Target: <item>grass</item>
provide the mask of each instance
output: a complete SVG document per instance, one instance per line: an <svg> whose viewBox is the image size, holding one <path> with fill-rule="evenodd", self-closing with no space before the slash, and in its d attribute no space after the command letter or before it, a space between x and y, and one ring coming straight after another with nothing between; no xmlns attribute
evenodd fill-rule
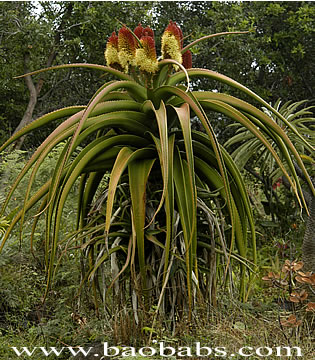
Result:
<svg viewBox="0 0 315 360"><path fill-rule="evenodd" d="M244 359L244 357L236 354L239 349L245 346L249 346L254 349L262 347L268 347L274 349L280 346L300 347L305 360L314 358L314 316L305 318L301 326L292 329L281 327L279 320L287 317L292 312L284 309L276 302L277 294L272 295L269 288L264 287L259 294L244 305L225 295L219 299L217 308L206 309L202 304L198 315L190 324L185 319L175 324L172 330L167 330L163 324L157 323L153 338L156 342L150 345L156 347L159 342L164 342L165 346L194 348L196 342L200 342L201 346L216 347L224 347L228 354L235 354L232 359ZM40 322L36 321L25 323L17 323L13 311L6 319L6 328L1 321L0 359L29 359L29 356L21 357L15 356L10 346L14 346L19 349L25 346L32 348L36 346L53 346L59 349L63 346L81 346L86 349L92 346L98 346L102 343L107 341L110 346L133 346L138 349L144 346L148 346L148 335L143 329L143 323L137 326L132 320L132 316L110 317L103 316L98 319L92 310L85 303L80 312L74 313L74 305L66 298L65 287L47 304L46 311ZM161 359L161 357L139 357L129 357L133 359ZM44 359L43 355L36 354L30 358L36 360ZM249 359L261 359L261 356L252 355ZM280 359L275 355L270 355L267 359ZM23 315L26 320L28 315L20 312L15 316ZM116 359L128 359L128 357L109 357ZM28 279L24 278L23 282L32 281L31 275ZM65 357L59 356L58 359L69 359L69 354ZM205 357L201 356L197 359L210 359L209 355ZM89 357L81 357L81 359L88 359L97 358L93 356ZM295 359L302 358L293 356L284 358ZM183 359L191 359L195 357L179 357ZM66 287L68 282L64 282L61 286ZM77 355L74 359L80 359ZM176 359L169 356L168 359Z"/></svg>
<svg viewBox="0 0 315 360"><path fill-rule="evenodd" d="M78 258L69 255L56 278L56 284L43 307L40 300L45 288L45 275L40 262L36 262L27 249L21 249L17 238L10 246L6 247L0 258L0 359L11 360L18 359L29 359L29 356L16 356L10 347L14 346L19 349L23 347L33 348L42 346L60 349L64 346L81 347L86 348L95 347L95 351L99 351L101 344L107 342L112 346L132 346L138 349L149 344L154 308L149 313L139 312L139 325L134 322L131 304L127 304L115 313L110 314L104 306L97 318L89 290L86 286L80 298L76 297L77 284L80 278ZM190 323L183 315L182 320L172 324L166 319L159 318L151 338L157 342L150 345L156 347L159 342L164 342L165 346L194 348L196 342L200 342L201 346L216 347L224 347L227 354L236 354L229 359L245 359L235 353L242 347L249 346L255 349L261 347L301 347L302 357L283 357L290 359L312 359L315 355L314 342L315 316L307 313L302 309L295 311L297 318L304 320L299 327L293 328L281 327L280 320L292 315L292 308L286 309L284 300L288 294L279 289L270 287L259 278L256 282L253 295L246 304L237 301L237 295L229 296L224 288L218 289L217 308L210 307L200 301L197 314ZM41 354L34 354L31 358L35 360L46 358ZM161 359L161 357L142 357L132 357L132 359ZM57 357L64 360L70 358L68 354ZM252 355L249 359L261 359L261 356ZM270 355L267 359L280 359L275 355ZM127 359L128 357L109 357L115 359ZM266 273L264 268L259 276L260 278ZM199 359L208 359L212 357L195 357ZM193 359L194 357L179 357L183 359ZM166 357L173 360L175 357ZM77 355L74 359L80 359ZM93 356L89 359L98 358Z"/></svg>

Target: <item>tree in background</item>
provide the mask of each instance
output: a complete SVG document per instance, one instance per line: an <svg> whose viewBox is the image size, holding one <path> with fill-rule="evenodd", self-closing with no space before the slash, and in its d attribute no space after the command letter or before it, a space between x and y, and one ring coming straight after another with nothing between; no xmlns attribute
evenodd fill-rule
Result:
<svg viewBox="0 0 315 360"><path fill-rule="evenodd" d="M314 100L314 80L313 43L315 24L315 8L313 2L191 2L157 2L153 16L161 24L165 24L170 13L176 18L187 34L191 34L191 38L196 38L209 33L255 29L254 33L249 36L239 38L231 37L221 37L209 42L202 42L194 50L195 55L202 54L202 56L195 56L194 63L200 67L207 66L212 69L219 72L224 69L226 74L238 80L268 100L274 102L279 98L285 100L299 101L305 99Z"/></svg>
<svg viewBox="0 0 315 360"><path fill-rule="evenodd" d="M2 70L0 76L2 97L0 101L1 125L1 137L5 138L44 113L58 108L61 104L66 106L74 102L74 97L77 104L84 104L103 81L98 74L88 71L69 71L54 73L51 77L41 76L32 78L27 76L23 82L12 78L15 76L36 69L62 63L79 62L93 62L100 63L104 62L104 49L106 41L112 30L117 24L117 19L136 25L141 20L145 19L149 3L117 2L60 2L0 2L0 66ZM45 133L28 140L26 146L32 146L43 137ZM21 139L17 146L23 145Z"/></svg>

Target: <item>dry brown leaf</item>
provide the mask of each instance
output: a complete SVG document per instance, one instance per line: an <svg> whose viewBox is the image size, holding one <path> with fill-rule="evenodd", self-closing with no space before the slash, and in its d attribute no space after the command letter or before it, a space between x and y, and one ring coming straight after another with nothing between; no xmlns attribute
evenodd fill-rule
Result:
<svg viewBox="0 0 315 360"><path fill-rule="evenodd" d="M306 307L306 311L310 311L315 312L315 303L313 302L309 302L311 303L308 303Z"/></svg>
<svg viewBox="0 0 315 360"><path fill-rule="evenodd" d="M302 322L301 320L297 320L295 315L292 314L286 319L280 321L281 325L287 327L296 327L302 324Z"/></svg>
<svg viewBox="0 0 315 360"><path fill-rule="evenodd" d="M290 301L296 303L302 302L303 301L307 299L308 295L307 291L303 290L299 293L296 291L292 292L290 295Z"/></svg>

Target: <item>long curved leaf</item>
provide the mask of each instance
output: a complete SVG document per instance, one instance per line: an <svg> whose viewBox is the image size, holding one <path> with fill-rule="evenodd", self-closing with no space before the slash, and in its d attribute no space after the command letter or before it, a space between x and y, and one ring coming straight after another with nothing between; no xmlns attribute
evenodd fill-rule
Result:
<svg viewBox="0 0 315 360"><path fill-rule="evenodd" d="M196 262L197 232L197 228L195 219L197 215L195 205L195 196L194 191L190 184L188 166L186 161L182 160L178 148L175 152L174 163L174 177L176 200L180 217L181 226L183 230L183 235L185 243L185 249L187 285L189 310L189 318L191 317L192 303L192 275Z"/></svg>
<svg viewBox="0 0 315 360"><path fill-rule="evenodd" d="M145 106L153 111L155 115L158 127L159 133L159 138L155 137L154 135L150 133L152 138L155 143L156 149L157 149L160 161L162 174L163 178L163 190L161 199L158 207L151 221L153 221L156 215L160 210L163 204L167 191L169 180L169 159L168 136L168 122L166 108L163 101L161 101L160 106L157 111L151 101L146 101Z"/></svg>
<svg viewBox="0 0 315 360"><path fill-rule="evenodd" d="M223 185L223 181L222 178L218 172L210 167L202 160L196 157L195 158L195 165L198 172L202 174L205 179L207 179L208 183L216 189L220 189L219 190L223 198L227 199L227 195ZM246 251L247 247L246 240L246 235L244 238L244 225L242 225L243 219L240 217L239 212L235 204L233 197L231 196L232 203L233 209L232 216L234 216L235 235L237 246L239 252L242 257L246 258ZM245 288L245 268L243 264L240 264L242 271L241 281L240 288L240 296L244 299L246 295ZM230 257L233 250L234 244L234 238L233 236L230 245Z"/></svg>
<svg viewBox="0 0 315 360"><path fill-rule="evenodd" d="M40 117L24 127L10 137L0 148L0 152L1 152L18 139L26 134L43 126L53 121L76 114L81 111L86 107L82 106L73 106L51 112Z"/></svg>
<svg viewBox="0 0 315 360"><path fill-rule="evenodd" d="M187 71L190 77L207 77L221 82L238 89L257 101L264 106L269 110L289 127L301 140L310 151L314 151L314 147L309 144L299 133L292 124L288 121L278 112L269 104L259 96L249 89L243 85L232 79L224 75L211 70L203 69L188 69ZM169 85L173 85L184 80L186 75L182 71L170 76L168 83Z"/></svg>
<svg viewBox="0 0 315 360"><path fill-rule="evenodd" d="M106 209L105 226L105 235L106 239L108 234L111 222L111 218L114 201L116 191L118 183L123 173L131 161L141 158L142 159L155 158L155 152L153 149L145 148L134 151L127 147L123 147L120 151L115 161L110 177L110 181L108 187L108 193ZM106 240L106 246L108 249L108 244Z"/></svg>
<svg viewBox="0 0 315 360"><path fill-rule="evenodd" d="M189 184L190 190L184 190L192 194L191 214L191 220L192 222L191 227L192 229L196 228L197 214L197 193L195 181L194 160L192 141L191 127L190 120L190 110L189 105L186 103L179 108L175 107L174 108L178 116L178 117L182 130L184 140L186 155L187 163L189 172L188 174ZM192 251L194 255L197 251L197 242L195 238L192 244ZM196 277L198 273L197 268L197 261L194 265L195 267L194 272L195 270Z"/></svg>
<svg viewBox="0 0 315 360"><path fill-rule="evenodd" d="M182 90L173 86L165 85L160 87L154 91L154 95L158 98L169 98L173 95L177 96L187 103L202 123L205 129L211 143L213 149L217 158L218 163L226 191L227 195L227 204L230 211L233 212L233 208L231 204L229 185L223 157L220 148L219 144L214 131L203 109L197 100L192 93L188 94ZM234 224L232 223L232 231L231 236L234 237ZM233 222L235 216L231 215L232 222Z"/></svg>
<svg viewBox="0 0 315 360"><path fill-rule="evenodd" d="M128 165L129 181L132 209L133 222L137 245L138 256L141 278L142 288L147 302L148 292L146 278L146 261L144 240L145 238L144 233L146 210L146 186L149 175L155 160L156 159L149 159L145 160L138 160L133 161Z"/></svg>
<svg viewBox="0 0 315 360"><path fill-rule="evenodd" d="M96 70L101 70L101 71L110 73L114 75L123 80L133 80L130 76L124 73L110 67L105 66L96 64L82 63L76 63L74 64L63 64L41 69L18 76L15 77L15 79L23 78L24 77L34 75L45 72L53 70L63 69L70 68L86 68Z"/></svg>
<svg viewBox="0 0 315 360"><path fill-rule="evenodd" d="M102 100L102 98L112 91L119 89L124 89L129 88L131 89L140 96L146 97L146 92L144 88L133 81L118 81L110 84L97 93L97 95L90 101L77 125L76 129L73 135L69 144L65 148L65 153L62 160L57 162L56 168L52 177L51 187L49 193L49 197L50 201L46 219L49 223L51 215L52 217L53 206L51 202L53 203L56 196L59 185L61 174L64 167L74 150L78 137L86 121L94 109Z"/></svg>

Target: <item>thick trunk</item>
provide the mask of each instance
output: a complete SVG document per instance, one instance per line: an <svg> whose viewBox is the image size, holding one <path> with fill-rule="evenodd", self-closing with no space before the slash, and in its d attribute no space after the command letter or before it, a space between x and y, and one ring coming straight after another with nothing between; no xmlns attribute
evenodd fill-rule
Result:
<svg viewBox="0 0 315 360"><path fill-rule="evenodd" d="M306 228L303 241L302 248L302 256L304 264L304 271L311 271L315 273L315 197L312 193L312 188L308 191L302 191L307 204L309 212L309 215L306 221ZM302 171L296 163L294 163L298 176L306 182L305 176ZM290 185L283 175L283 183L286 187L290 189ZM310 179L315 187L315 181L314 177Z"/></svg>
<svg viewBox="0 0 315 360"><path fill-rule="evenodd" d="M306 229L304 236L302 249L303 255L304 269L308 271L313 271L315 274L315 197L313 196L309 205L309 209L310 215L307 220Z"/></svg>

